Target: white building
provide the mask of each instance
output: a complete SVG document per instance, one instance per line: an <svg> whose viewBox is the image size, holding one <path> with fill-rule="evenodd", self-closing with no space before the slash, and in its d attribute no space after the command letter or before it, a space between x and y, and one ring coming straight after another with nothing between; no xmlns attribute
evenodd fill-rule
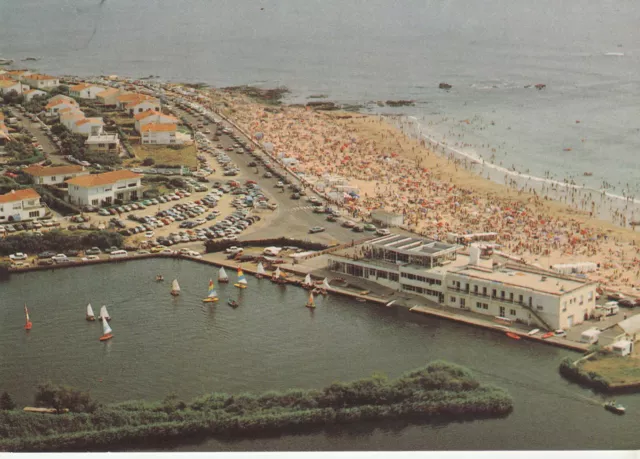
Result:
<svg viewBox="0 0 640 459"><path fill-rule="evenodd" d="M74 165L49 167L35 166L30 166L22 170L25 174L29 175L35 184L53 185L62 183L69 179L80 176L89 175L89 171L84 170L84 166Z"/></svg>
<svg viewBox="0 0 640 459"><path fill-rule="evenodd" d="M96 99L97 95L105 90L104 87L92 84L82 83L69 87L69 94L74 97L85 99Z"/></svg>
<svg viewBox="0 0 640 459"><path fill-rule="evenodd" d="M85 117L84 113L75 107L68 107L58 111L60 123L64 125L68 129L71 131L76 122L83 120Z"/></svg>
<svg viewBox="0 0 640 459"><path fill-rule="evenodd" d="M106 106L117 106L117 97L121 95L121 90L114 88L108 88L96 94L96 100L100 103Z"/></svg>
<svg viewBox="0 0 640 459"><path fill-rule="evenodd" d="M116 171L79 177L67 180L69 201L80 206L90 205L94 206L107 205L111 205L117 200L124 202L140 199L142 192L142 185L141 181L142 175L134 173L128 170L120 170Z"/></svg>
<svg viewBox="0 0 640 459"><path fill-rule="evenodd" d="M37 74L29 74L21 77L21 81L28 85L32 88L39 89L52 89L60 85L59 79L55 77L47 75Z"/></svg>
<svg viewBox="0 0 640 459"><path fill-rule="evenodd" d="M74 108L79 109L77 102L74 100L65 96L57 97L50 99L45 108L47 115L52 116L58 115L59 110L66 108Z"/></svg>
<svg viewBox="0 0 640 459"><path fill-rule="evenodd" d="M71 127L71 131L76 134L79 134L88 137L93 135L97 135L101 134L104 128L104 122L102 118L84 118L74 122Z"/></svg>
<svg viewBox="0 0 640 459"><path fill-rule="evenodd" d="M147 97L147 98L139 100L135 100L125 105L125 109L131 116L151 110L159 112L161 108L159 99L151 98Z"/></svg>
<svg viewBox="0 0 640 459"><path fill-rule="evenodd" d="M34 97L39 96L46 96L47 92L41 90L35 89L30 89L28 90L23 92L24 97L27 102L31 101Z"/></svg>
<svg viewBox="0 0 640 459"><path fill-rule="evenodd" d="M517 265L494 266L491 260L480 260L480 248L472 247L470 256L456 253L460 246L392 234L368 241L362 246L366 256L356 260L334 253L329 258L329 268L333 271L367 279L398 290L419 294L435 302L453 308L470 310L485 315L552 329L569 328L583 322L595 312L596 284Z"/></svg>
<svg viewBox="0 0 640 459"><path fill-rule="evenodd" d="M119 155L120 151L120 142L117 134L105 134L104 133L97 135L90 135L85 142L86 147L89 152L102 153L111 153Z"/></svg>
<svg viewBox="0 0 640 459"><path fill-rule="evenodd" d="M182 141L177 139L176 134L177 130L177 126L174 124L150 123L141 127L142 144L155 144L159 145L176 144L182 143Z"/></svg>
<svg viewBox="0 0 640 459"><path fill-rule="evenodd" d="M35 190L31 189L15 190L0 196L0 222L6 223L26 220L38 218L45 216L46 210L41 203L40 196Z"/></svg>
<svg viewBox="0 0 640 459"><path fill-rule="evenodd" d="M6 80L0 80L0 94L4 95L14 90L17 94L22 94L30 88L26 85L20 82L9 79Z"/></svg>
<svg viewBox="0 0 640 459"><path fill-rule="evenodd" d="M164 114L160 112L153 110L149 110L142 113L139 113L134 116L135 122L135 129L139 132L141 132L141 127L151 123L168 124L178 124L179 121L176 117Z"/></svg>

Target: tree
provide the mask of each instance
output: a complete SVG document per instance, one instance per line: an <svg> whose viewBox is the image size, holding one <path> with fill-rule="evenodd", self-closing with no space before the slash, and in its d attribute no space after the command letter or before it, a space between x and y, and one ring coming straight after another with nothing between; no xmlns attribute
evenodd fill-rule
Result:
<svg viewBox="0 0 640 459"><path fill-rule="evenodd" d="M39 384L36 394L35 401L36 406L54 408L59 414L66 409L72 412L94 412L97 408L97 403L91 400L90 395L86 392L82 392L67 386L53 386L51 383Z"/></svg>
<svg viewBox="0 0 640 459"><path fill-rule="evenodd" d="M151 166L155 164L154 158L148 157L144 159L142 163L143 166Z"/></svg>
<svg viewBox="0 0 640 459"><path fill-rule="evenodd" d="M0 397L0 410L13 410L16 408L16 404L8 393L8 392L4 391Z"/></svg>
<svg viewBox="0 0 640 459"><path fill-rule="evenodd" d="M10 91L9 91L3 95L3 99L4 103L9 104L19 104L23 102L24 101L24 97L22 94L18 94L16 90L12 90Z"/></svg>

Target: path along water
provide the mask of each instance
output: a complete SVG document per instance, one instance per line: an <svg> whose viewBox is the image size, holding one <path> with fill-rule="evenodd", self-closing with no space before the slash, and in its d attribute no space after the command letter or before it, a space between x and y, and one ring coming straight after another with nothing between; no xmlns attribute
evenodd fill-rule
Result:
<svg viewBox="0 0 640 459"><path fill-rule="evenodd" d="M598 397L560 378L557 368L560 360L571 352L523 341L515 341L494 333L335 296L319 297L313 313L304 307L308 292L298 288L277 286L268 281L248 277L249 287L241 292L230 284L217 286L222 300L215 304L202 304L210 277L215 279L215 268L180 260L148 260L16 275L2 285L0 314L0 389L9 391L22 406L31 403L36 383L47 380L89 390L95 399L106 403L132 399L158 400L173 392L185 400L215 390L228 393L322 387L334 381L360 378L378 371L393 377L438 358L470 367L484 381L504 387L515 397L515 411L506 419L436 425L370 424L308 434L222 443L216 440L177 446L181 450L351 450L498 449L637 449L640 445L634 432L640 407L640 396L619 397L630 413L623 417L612 416L594 402ZM90 301L96 310L104 303L108 307L115 338L105 343L99 342L101 324L84 321L85 307ZM34 327L28 334L23 328L23 303L28 304ZM178 277L182 290L178 298L169 296L170 280ZM241 306L234 310L225 303L228 298L238 299ZM167 282L154 282L157 273L162 273Z"/></svg>

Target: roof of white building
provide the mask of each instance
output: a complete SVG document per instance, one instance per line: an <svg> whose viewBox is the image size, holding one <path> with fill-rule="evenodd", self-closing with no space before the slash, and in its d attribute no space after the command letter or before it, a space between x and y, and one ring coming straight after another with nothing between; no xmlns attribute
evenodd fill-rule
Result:
<svg viewBox="0 0 640 459"><path fill-rule="evenodd" d="M629 334L633 334L640 333L640 314L631 317L622 321L617 324L625 333Z"/></svg>
<svg viewBox="0 0 640 459"><path fill-rule="evenodd" d="M113 184L120 180L141 178L144 176L127 170L119 170L98 174L94 174L72 178L66 181L66 183L82 187L93 187L102 185Z"/></svg>
<svg viewBox="0 0 640 459"><path fill-rule="evenodd" d="M34 189L30 188L29 189L15 190L10 191L10 192L0 196L0 203L6 203L20 201L28 199L33 199L40 198L40 196Z"/></svg>

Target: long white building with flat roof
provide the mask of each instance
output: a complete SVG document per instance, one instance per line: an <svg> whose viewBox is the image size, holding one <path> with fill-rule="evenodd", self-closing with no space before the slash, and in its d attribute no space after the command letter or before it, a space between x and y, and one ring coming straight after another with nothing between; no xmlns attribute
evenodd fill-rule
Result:
<svg viewBox="0 0 640 459"><path fill-rule="evenodd" d="M337 252L329 255L329 269L334 272L370 280L399 291L415 293L441 305L457 309L469 310L508 321L515 321L550 329L569 328L581 323L595 312L596 283L581 280L515 264L500 265L480 258L480 249L472 246L469 255L458 253L463 246L420 238L392 234L365 242L357 250L341 254Z"/></svg>

